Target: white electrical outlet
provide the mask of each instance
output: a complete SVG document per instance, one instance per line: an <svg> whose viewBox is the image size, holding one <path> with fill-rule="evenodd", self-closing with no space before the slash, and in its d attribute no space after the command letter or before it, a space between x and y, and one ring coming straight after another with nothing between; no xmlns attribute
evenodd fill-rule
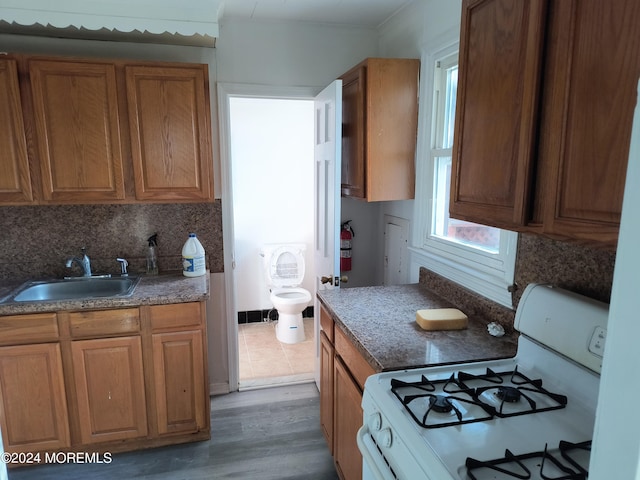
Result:
<svg viewBox="0 0 640 480"><path fill-rule="evenodd" d="M602 358L604 354L605 343L607 330L601 327L596 327L592 336L591 337L589 345L589 351L594 354Z"/></svg>

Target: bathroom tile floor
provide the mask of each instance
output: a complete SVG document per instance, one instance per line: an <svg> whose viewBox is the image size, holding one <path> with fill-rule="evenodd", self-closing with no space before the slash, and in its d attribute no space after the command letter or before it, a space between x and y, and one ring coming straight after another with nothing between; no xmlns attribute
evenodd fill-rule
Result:
<svg viewBox="0 0 640 480"><path fill-rule="evenodd" d="M239 367L239 390L245 390L274 385L300 383L312 381L314 377L315 360L314 343L314 318L304 318L305 341L295 344L285 344L277 340L275 330L276 322L262 322L242 324L238 325Z"/></svg>

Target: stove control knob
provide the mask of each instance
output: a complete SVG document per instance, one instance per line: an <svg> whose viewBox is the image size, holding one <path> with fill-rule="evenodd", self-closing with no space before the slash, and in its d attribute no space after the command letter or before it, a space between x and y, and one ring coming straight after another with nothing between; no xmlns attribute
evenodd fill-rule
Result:
<svg viewBox="0 0 640 480"><path fill-rule="evenodd" d="M380 433L377 437L377 439L381 447L386 448L390 448L392 444L393 440L393 437L392 432L389 428L385 428L380 431Z"/></svg>
<svg viewBox="0 0 640 480"><path fill-rule="evenodd" d="M381 415L379 412L375 412L369 416L368 426L371 431L379 431L381 428L382 424L382 420Z"/></svg>

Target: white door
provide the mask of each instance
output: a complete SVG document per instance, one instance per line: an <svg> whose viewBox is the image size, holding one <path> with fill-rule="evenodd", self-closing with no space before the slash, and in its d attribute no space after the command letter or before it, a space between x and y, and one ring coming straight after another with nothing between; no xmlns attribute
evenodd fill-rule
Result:
<svg viewBox="0 0 640 480"><path fill-rule="evenodd" d="M315 162L314 185L314 215L315 219L314 236L314 263L316 275L315 291L339 287L340 269L340 246L339 241L341 196L340 198L341 166L342 80L336 80L316 96L314 110L315 143L314 158ZM319 301L314 298L314 323L316 346L316 357L315 380L319 387L319 322L320 308Z"/></svg>

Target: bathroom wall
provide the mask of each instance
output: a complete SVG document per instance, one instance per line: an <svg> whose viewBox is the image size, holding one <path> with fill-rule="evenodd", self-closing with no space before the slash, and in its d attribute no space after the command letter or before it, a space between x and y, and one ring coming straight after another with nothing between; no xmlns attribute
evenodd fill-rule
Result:
<svg viewBox="0 0 640 480"><path fill-rule="evenodd" d="M315 283L315 271L313 263L314 245L314 107L312 100L232 97L230 101L231 161L233 204L234 267L237 311L272 309L265 272L264 259L261 252L265 244L299 243L305 246L305 273L301 287L311 291Z"/></svg>
<svg viewBox="0 0 640 480"><path fill-rule="evenodd" d="M189 204L88 205L0 207L0 280L19 281L41 276L59 277L80 274L79 268L74 265L70 270L65 267L67 257L79 255L81 247L86 246L95 273L117 273L121 271L115 257L125 257L130 262L130 272L137 273L145 271L147 238L154 233L158 233L158 251L160 272L181 270L180 262L182 246L190 232L196 232L205 249L207 266L213 272L223 272L223 257L221 205L219 200L212 203Z"/></svg>

